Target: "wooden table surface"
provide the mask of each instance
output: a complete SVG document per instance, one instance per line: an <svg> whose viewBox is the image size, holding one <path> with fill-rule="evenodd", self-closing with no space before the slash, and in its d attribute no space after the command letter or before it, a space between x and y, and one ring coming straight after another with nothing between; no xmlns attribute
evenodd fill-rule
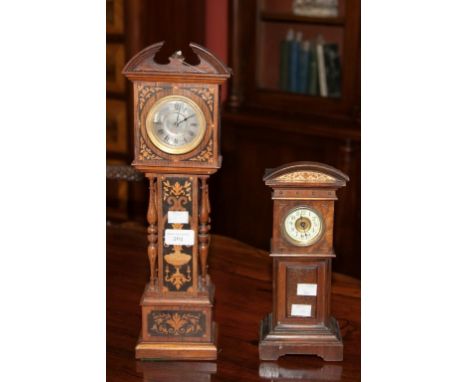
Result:
<svg viewBox="0 0 468 382"><path fill-rule="evenodd" d="M230 238L213 235L209 260L209 272L216 287L214 316L219 328L218 344L219 354L217 362L141 362L134 359L134 347L140 331L140 312L139 301L149 274L146 252L146 233L143 227L128 224L123 226L109 226L107 232L107 380L112 382L127 381L184 381L188 382L209 381L290 381L296 380L321 381L360 381L360 281L343 275L334 274L332 290L332 314L338 319L344 343L344 362L325 362L314 356L287 356L280 358L278 362L261 362L258 357L258 336L260 320L272 309L272 264L267 252L252 247Z"/></svg>

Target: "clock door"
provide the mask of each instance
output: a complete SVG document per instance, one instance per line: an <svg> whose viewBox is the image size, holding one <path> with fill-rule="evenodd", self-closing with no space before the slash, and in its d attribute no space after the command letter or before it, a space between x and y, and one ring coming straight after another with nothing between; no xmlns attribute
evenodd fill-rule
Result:
<svg viewBox="0 0 468 382"><path fill-rule="evenodd" d="M300 260L294 261L277 259L278 265L278 283L276 292L278 304L278 311L277 323L280 327L282 324L307 325L316 325L323 324L325 319L325 294L324 285L326 284L327 260L308 261L306 262Z"/></svg>

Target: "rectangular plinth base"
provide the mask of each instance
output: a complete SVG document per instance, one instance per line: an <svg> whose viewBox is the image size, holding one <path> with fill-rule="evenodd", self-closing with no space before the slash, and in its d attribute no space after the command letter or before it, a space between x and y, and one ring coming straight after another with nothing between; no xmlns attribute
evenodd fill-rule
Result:
<svg viewBox="0 0 468 382"><path fill-rule="evenodd" d="M213 338L213 342L148 342L142 341L141 336L135 348L135 354L137 359L154 360L217 360L217 332L216 323L213 322L212 328Z"/></svg>
<svg viewBox="0 0 468 382"><path fill-rule="evenodd" d="M338 325L335 319L331 316L330 325L306 330L292 329L276 329L272 328L271 313L262 320L260 330L259 354L261 360L276 360L283 355L292 354L305 354L316 355L327 361L343 361L343 345Z"/></svg>

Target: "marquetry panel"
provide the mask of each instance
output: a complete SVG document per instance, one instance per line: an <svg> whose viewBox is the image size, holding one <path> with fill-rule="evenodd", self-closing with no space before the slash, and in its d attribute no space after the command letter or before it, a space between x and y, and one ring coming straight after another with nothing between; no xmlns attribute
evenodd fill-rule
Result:
<svg viewBox="0 0 468 382"><path fill-rule="evenodd" d="M197 251L197 238L194 234L194 245L170 245L166 244L164 239L166 229L187 230L197 231L198 217L197 204L193 202L198 199L198 181L197 177L191 176L173 175L175 176L163 176L159 177L159 203L161 204L159 222L159 236L161 239L159 242L159 266L162 271L163 277L159 280L162 290L176 293L181 292L195 292L197 288L197 263L194 259L194 255ZM188 223L169 223L168 216L169 211L187 212L189 217Z"/></svg>
<svg viewBox="0 0 468 382"><path fill-rule="evenodd" d="M178 343L182 342L197 343L209 341L212 337L212 315L210 305L186 306L176 306L179 304L169 304L167 305L152 306L150 305L142 307L142 337L144 341L169 343L172 342Z"/></svg>
<svg viewBox="0 0 468 382"><path fill-rule="evenodd" d="M206 315L201 311L193 311L185 310L181 311L175 310L153 310L148 313L147 319L148 321L148 333L152 336L194 337L201 337L204 335L206 327Z"/></svg>
<svg viewBox="0 0 468 382"><path fill-rule="evenodd" d="M152 83L143 81L139 81L134 83L135 95L135 108L138 112L135 115L135 140L138 144L135 145L135 163L154 164L171 166L180 165L191 167L196 166L217 166L219 162L219 148L218 150L219 135L218 131L215 127L216 119L215 111L218 106L218 85L186 83L176 84L162 82ZM202 111L206 120L206 131L201 143L193 150L184 154L180 154L176 157L172 154L165 153L157 148L148 137L146 129L146 118L153 104L160 99L172 95L185 96L195 101Z"/></svg>

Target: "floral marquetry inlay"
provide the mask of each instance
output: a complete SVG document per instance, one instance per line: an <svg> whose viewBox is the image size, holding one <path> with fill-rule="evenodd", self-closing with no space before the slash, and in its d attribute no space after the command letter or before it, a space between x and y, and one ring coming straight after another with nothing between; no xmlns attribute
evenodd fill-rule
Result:
<svg viewBox="0 0 468 382"><path fill-rule="evenodd" d="M191 161L196 161L205 162L210 160L213 156L213 141L211 138L207 146L196 156L189 159Z"/></svg>
<svg viewBox="0 0 468 382"><path fill-rule="evenodd" d="M131 81L133 90L132 111L133 143L133 167L149 181L147 220L147 244L146 249L149 266L149 278L140 301L142 312L140 337L135 348L136 359L216 360L218 351L214 332L213 311L215 287L207 271L208 255L210 244L210 208L208 190L208 178L221 167L220 145L220 88L231 76L232 70L205 48L193 43L175 48L162 41L146 47L130 59L122 70L122 74ZM193 57L197 64L185 60L182 49Z"/></svg>
<svg viewBox="0 0 468 382"><path fill-rule="evenodd" d="M189 88L190 91L201 97L208 107L211 113L212 111L213 113L214 101L214 90L211 88L203 88L196 87L192 88Z"/></svg>
<svg viewBox="0 0 468 382"><path fill-rule="evenodd" d="M144 141L143 138L140 138L140 149L138 159L141 160L161 160L162 158L153 153L148 147Z"/></svg>
<svg viewBox="0 0 468 382"><path fill-rule="evenodd" d="M298 171L282 175L275 179L279 182L314 183L333 183L337 180L333 177L323 173L310 171Z"/></svg>
<svg viewBox="0 0 468 382"><path fill-rule="evenodd" d="M168 180L163 182L163 190L164 200L173 195L175 198L186 197L190 202L192 193L191 184L188 180L183 185L178 182L172 183Z"/></svg>
<svg viewBox="0 0 468 382"><path fill-rule="evenodd" d="M205 315L201 312L191 311L184 311L180 312L176 311L153 311L148 314L148 330L150 335L157 336L183 336L202 337L205 331Z"/></svg>
<svg viewBox="0 0 468 382"><path fill-rule="evenodd" d="M180 272L181 267L187 264L191 261L192 257L191 255L182 252L182 246L174 245L174 252L171 253L164 256L165 261L177 270L171 274L170 270L168 266L166 266L165 274L165 281L171 283L178 291L186 283L192 281L191 270L190 265L188 265L185 274ZM173 224L173 229L181 229L182 224L178 226Z"/></svg>
<svg viewBox="0 0 468 382"><path fill-rule="evenodd" d="M143 108L147 100L151 98L153 96L158 92L163 90L164 88L162 87L150 86L143 84L138 84L137 86L138 98L138 109L140 112Z"/></svg>
<svg viewBox="0 0 468 382"><path fill-rule="evenodd" d="M193 210L193 178L189 177L170 177L161 179L164 218L163 216L164 229L170 229L178 231L185 231L193 229L191 225ZM164 245L162 250L163 264L163 290L175 292L183 292L188 291L193 287L194 277L193 271L195 267L193 263L193 245L178 245L173 243ZM186 222L170 222L168 218L168 213L172 211L187 212L188 218Z"/></svg>

